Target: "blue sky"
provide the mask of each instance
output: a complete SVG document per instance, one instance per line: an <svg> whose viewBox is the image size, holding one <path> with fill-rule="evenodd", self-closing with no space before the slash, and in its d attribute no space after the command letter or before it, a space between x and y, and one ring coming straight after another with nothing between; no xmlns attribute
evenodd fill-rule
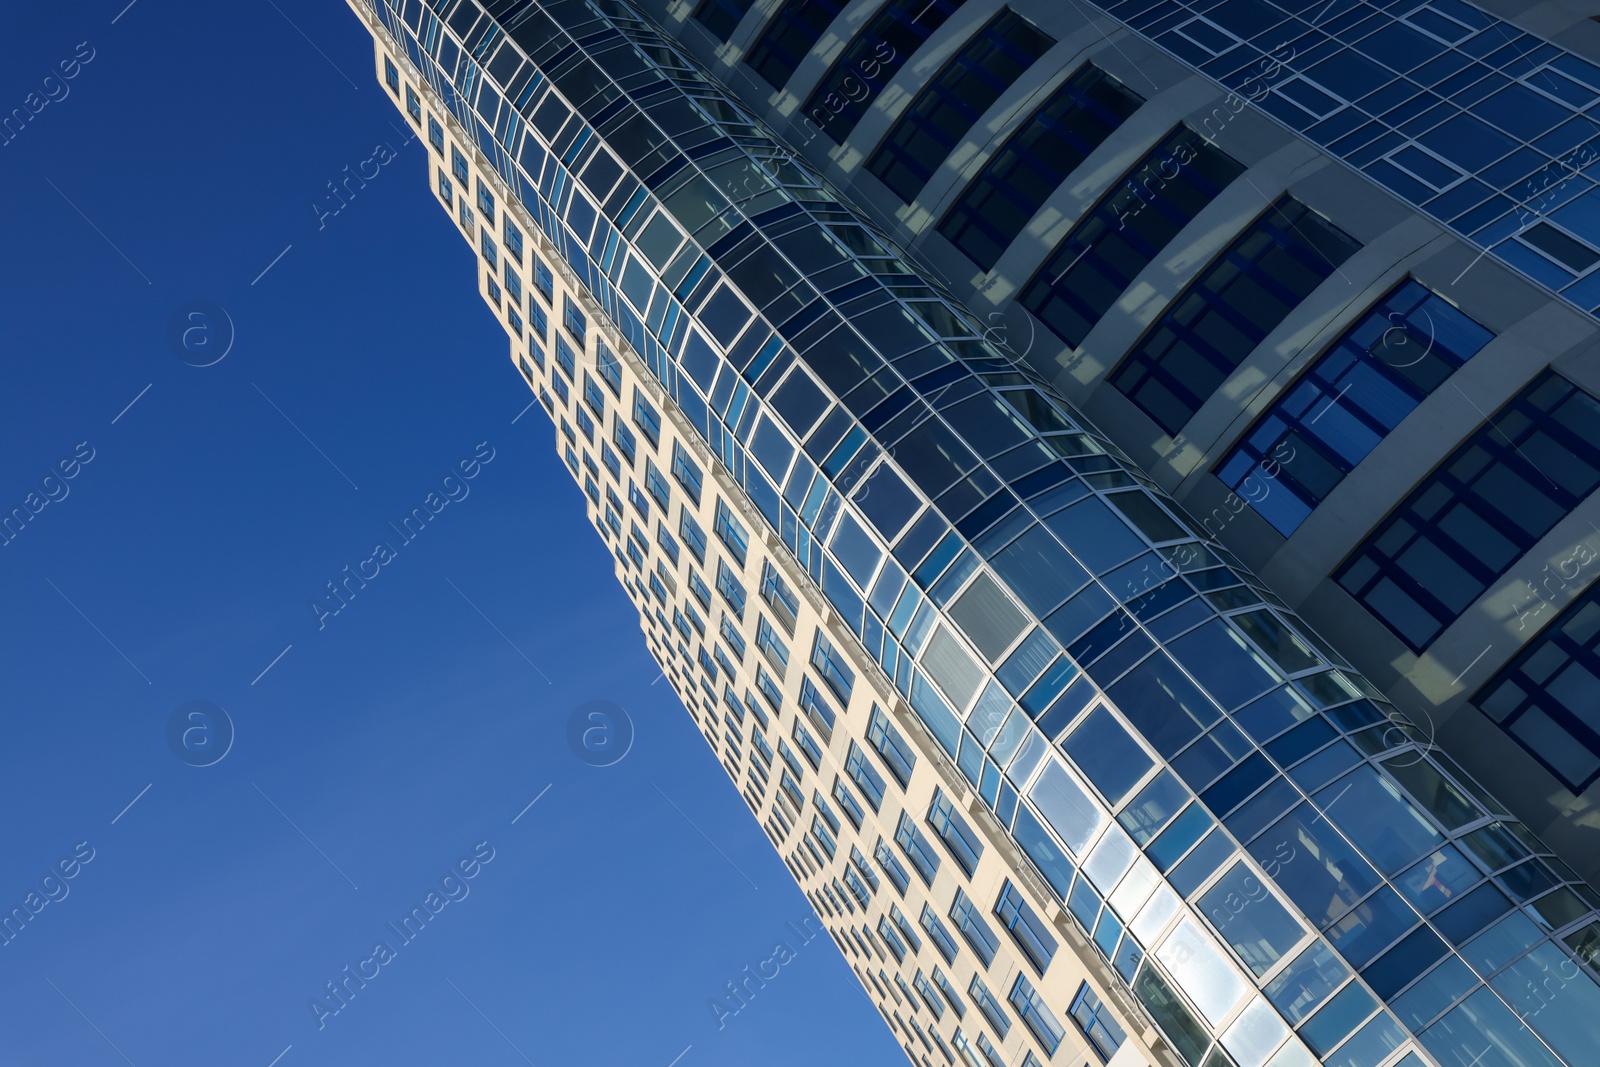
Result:
<svg viewBox="0 0 1600 1067"><path fill-rule="evenodd" d="M0 551L6 717L0 757L0 912L31 915L0 949L0 1054L8 1063L98 1065L431 1063L713 1065L901 1062L894 1041L825 936L803 945L791 929L812 912L649 657L630 605L553 449L551 428L508 360L505 341L472 289L472 256L426 192L423 154L372 77L370 40L338 0L140 0L30 5L0 42L0 114L30 113L0 147L6 254L1 259L0 513L24 509ZM588 700L625 708L637 735L627 757L605 769L580 763L566 743L568 718ZM188 766L168 743L168 719L189 700L215 703L233 723L233 746L212 766ZM195 368L168 344L169 322L203 299L224 310L234 337L224 359ZM784 940L796 953L721 1031L707 1002ZM383 940L395 955L322 1026L309 1003ZM397 554L338 614L319 619L310 604L385 540ZM326 185L386 144L399 154L339 214L317 219ZM385 526L446 491L453 498L409 545ZM437 911L409 944L389 929L434 891ZM231 329L214 314L201 327L220 346ZM464 859L473 877L441 882ZM475 477L445 483L465 460Z"/></svg>

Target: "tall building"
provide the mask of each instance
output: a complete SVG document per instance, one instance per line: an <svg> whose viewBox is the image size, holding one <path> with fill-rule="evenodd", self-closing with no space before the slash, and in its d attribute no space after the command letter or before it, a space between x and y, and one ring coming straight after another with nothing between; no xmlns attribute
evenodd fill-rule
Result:
<svg viewBox="0 0 1600 1067"><path fill-rule="evenodd" d="M639 614L652 653L912 1061L923 1066L1590 1067L1600 1062L1600 914L1589 802L1599 761L1595 593L1600 374L1593 356L1599 235L1586 108L1600 100L1600 69L1578 56L1600 33L1541 6L1518 16L1570 41L1566 50L1457 0L1287 5L967 0L704 0L638 9L616 0L349 0L374 37L377 76L429 145L429 187L474 251L478 280Z"/></svg>

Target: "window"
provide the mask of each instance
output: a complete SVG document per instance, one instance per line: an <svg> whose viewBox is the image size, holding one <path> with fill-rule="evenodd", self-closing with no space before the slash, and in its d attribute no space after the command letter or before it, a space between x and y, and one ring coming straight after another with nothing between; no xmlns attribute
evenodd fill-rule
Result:
<svg viewBox="0 0 1600 1067"><path fill-rule="evenodd" d="M541 340L547 340L549 331L547 316L538 305L530 301L528 305L528 316L535 335Z"/></svg>
<svg viewBox="0 0 1600 1067"><path fill-rule="evenodd" d="M458 146L452 145L452 168L454 177L464 192L468 190L469 172L469 167L467 158Z"/></svg>
<svg viewBox="0 0 1600 1067"><path fill-rule="evenodd" d="M887 714L874 703L869 721L867 740L881 756L890 771L903 788L908 782L916 759L914 751L890 722Z"/></svg>
<svg viewBox="0 0 1600 1067"><path fill-rule="evenodd" d="M641 517L648 522L650 513L650 505L647 497L634 480L629 480L628 498L629 502Z"/></svg>
<svg viewBox="0 0 1600 1067"><path fill-rule="evenodd" d="M599 373L613 394L620 399L621 393L621 360L602 337L596 337L596 366Z"/></svg>
<svg viewBox="0 0 1600 1067"><path fill-rule="evenodd" d="M933 33L937 31L964 0L892 0L859 31L817 85L801 109L805 117L836 143L843 144L870 106L875 93L891 81L907 61Z"/></svg>
<svg viewBox="0 0 1600 1067"><path fill-rule="evenodd" d="M801 61L811 50L840 11L842 6L833 0L788 0L767 25L745 60L749 66L775 89L783 88Z"/></svg>
<svg viewBox="0 0 1600 1067"><path fill-rule="evenodd" d="M1410 494L1334 575L1339 584L1385 624L1411 649L1419 652L1600 483L1600 402L1548 370L1497 412Z"/></svg>
<svg viewBox="0 0 1600 1067"><path fill-rule="evenodd" d="M832 789L832 795L844 811L846 816L856 829L860 830L864 817L864 810L841 778L836 774Z"/></svg>
<svg viewBox="0 0 1600 1067"><path fill-rule="evenodd" d="M880 809L884 793L884 783L882 778L868 760L853 740L850 745L845 767L847 774L865 796L869 804L875 812Z"/></svg>
<svg viewBox="0 0 1600 1067"><path fill-rule="evenodd" d="M756 646L773 666L780 678L785 676L788 658L788 650L764 616L758 618L758 627L756 639Z"/></svg>
<svg viewBox="0 0 1600 1067"><path fill-rule="evenodd" d="M912 983L919 997L928 1008L936 1021L942 1019L945 1008L936 990L919 968L915 973Z"/></svg>
<svg viewBox="0 0 1600 1067"><path fill-rule="evenodd" d="M818 629L816 636L811 661L813 667L817 669L829 687L841 701L848 703L853 687L855 676L853 671L828 638Z"/></svg>
<svg viewBox="0 0 1600 1067"><path fill-rule="evenodd" d="M463 197L458 203L457 215L459 224L469 237L475 226L475 215L468 201Z"/></svg>
<svg viewBox="0 0 1600 1067"><path fill-rule="evenodd" d="M831 739L833 726L836 718L834 710L829 706L809 677L804 677L802 683L799 704L802 711L825 737Z"/></svg>
<svg viewBox="0 0 1600 1067"><path fill-rule="evenodd" d="M524 240L523 233L507 214L503 221L503 238L507 255L511 259L520 267L524 252Z"/></svg>
<svg viewBox="0 0 1600 1067"><path fill-rule="evenodd" d="M1204 207L1245 168L1187 126L1179 126L1091 208L1024 287L1018 301L1071 347L1079 345L1135 278Z"/></svg>
<svg viewBox="0 0 1600 1067"><path fill-rule="evenodd" d="M702 476L700 468L690 458L688 452L680 441L675 441L673 445L672 469L674 477L685 490L693 502L698 505L700 501L702 485Z"/></svg>
<svg viewBox="0 0 1600 1067"><path fill-rule="evenodd" d="M636 455L636 439L633 433L623 423L620 415L613 420L613 438L619 449L627 459L630 465L634 463Z"/></svg>
<svg viewBox="0 0 1600 1067"><path fill-rule="evenodd" d="M538 294L547 306L553 302L553 275L548 267L536 253L532 257L533 281L534 291Z"/></svg>
<svg viewBox="0 0 1600 1067"><path fill-rule="evenodd" d="M478 209L483 216L485 223L489 226L494 226L496 219L496 203L494 194L480 177L477 181L477 203Z"/></svg>
<svg viewBox="0 0 1600 1067"><path fill-rule="evenodd" d="M1048 1059L1056 1052L1065 1033L1064 1029L1034 988L1024 975L1019 974L1008 997L1008 1001L1043 1049Z"/></svg>
<svg viewBox="0 0 1600 1067"><path fill-rule="evenodd" d="M694 10L692 17L699 22L718 40L726 42L750 8L752 0L701 0Z"/></svg>
<svg viewBox="0 0 1600 1067"><path fill-rule="evenodd" d="M972 875L983 850L981 840L962 815L957 812L954 804L941 788L937 787L926 819L967 875Z"/></svg>
<svg viewBox="0 0 1600 1067"><path fill-rule="evenodd" d="M803 806L803 794L789 771L785 770L781 774L780 787L781 793L792 802L797 813ZM799 764L785 743L780 738L779 743L780 754L796 773L800 773Z"/></svg>
<svg viewBox="0 0 1600 1067"><path fill-rule="evenodd" d="M952 1009L959 1020L964 1016L965 1007L964 1003L953 985L940 969L936 966L932 972L932 982Z"/></svg>
<svg viewBox="0 0 1600 1067"><path fill-rule="evenodd" d="M822 756L822 752L815 740L798 720L793 725L792 736L814 770L819 769Z"/></svg>
<svg viewBox="0 0 1600 1067"><path fill-rule="evenodd" d="M889 919L909 946L912 952L920 951L921 942L913 925L900 910L897 905L891 902L889 909Z"/></svg>
<svg viewBox="0 0 1600 1067"><path fill-rule="evenodd" d="M443 158L444 142L443 128L438 119L430 114L428 118L428 140L438 154Z"/></svg>
<svg viewBox="0 0 1600 1067"><path fill-rule="evenodd" d="M1377 303L1275 401L1216 468L1217 475L1285 536L1292 534L1313 510L1391 431L1458 368L1493 338L1491 333L1453 305L1409 279Z"/></svg>
<svg viewBox="0 0 1600 1067"><path fill-rule="evenodd" d="M597 417L604 419L605 414L604 405L604 397L594 379L586 370L583 376L583 399L585 404Z"/></svg>
<svg viewBox="0 0 1600 1067"><path fill-rule="evenodd" d="M1009 1016L1001 1004L990 992L980 976L974 975L969 988L969 993L977 1006L1003 1040L1008 1033L1011 1023Z"/></svg>
<svg viewBox="0 0 1600 1067"><path fill-rule="evenodd" d="M744 587L737 579L733 571L727 565L726 561L719 560L716 584L717 589L732 610L735 617L742 619L746 599ZM762 644L758 636L758 648Z"/></svg>
<svg viewBox="0 0 1600 1067"><path fill-rule="evenodd" d="M569 378L575 378L576 359L575 355L564 339L559 336L556 338L555 349L556 363L563 369Z"/></svg>
<svg viewBox="0 0 1600 1067"><path fill-rule="evenodd" d="M483 259L489 266L492 274L498 267L498 255L496 242L487 230L480 229L480 252Z"/></svg>
<svg viewBox="0 0 1600 1067"><path fill-rule="evenodd" d="M928 904L924 903L920 918L920 924L927 933L935 947L948 964L953 962L959 949L952 934Z"/></svg>
<svg viewBox="0 0 1600 1067"><path fill-rule="evenodd" d="M995 906L995 914L1039 975L1043 975L1054 955L1058 942L1049 930L1049 925L1034 911L1011 881L1007 879Z"/></svg>
<svg viewBox="0 0 1600 1067"><path fill-rule="evenodd" d="M643 392L636 385L633 420L654 447L659 447L660 427L660 416L654 407L646 400Z"/></svg>
<svg viewBox="0 0 1600 1067"><path fill-rule="evenodd" d="M670 490L663 475L650 459L645 457L645 482L647 490L664 511L669 510ZM600 395L598 387L585 372L586 390L592 388L597 399Z"/></svg>
<svg viewBox="0 0 1600 1067"><path fill-rule="evenodd" d="M384 80L394 94L398 97L400 90L400 81L398 69L392 59L386 56L384 60Z"/></svg>
<svg viewBox="0 0 1600 1067"><path fill-rule="evenodd" d="M1581 794L1600 774L1600 723L1596 722L1595 708L1600 708L1600 585L1595 585L1552 621L1479 691L1472 700L1490 717L1560 779L1574 794ZM1580 545L1579 552L1556 566L1564 575L1567 569L1592 560L1595 555ZM1531 597L1522 612L1523 619L1543 611L1546 602Z"/></svg>
<svg viewBox="0 0 1600 1067"><path fill-rule="evenodd" d="M563 294L563 326L581 348L585 346L587 337L587 318L569 294Z"/></svg>
<svg viewBox="0 0 1600 1067"><path fill-rule="evenodd" d="M758 690L775 712L780 709L782 702L782 695L781 688L758 663L756 683Z"/></svg>
<svg viewBox="0 0 1600 1067"><path fill-rule="evenodd" d="M987 967L992 961L998 946L998 940L983 918L978 908L962 890L958 889L950 913L950 917L969 945Z"/></svg>
<svg viewBox="0 0 1600 1067"><path fill-rule="evenodd" d="M1081 985L1069 1012L1102 1062L1108 1061L1125 1039L1125 1033L1112 1014L1085 982Z"/></svg>
<svg viewBox="0 0 1600 1067"><path fill-rule="evenodd" d="M522 285L520 277L513 271L511 262L508 258L504 263L503 270L503 277L505 289L510 298L514 308L520 308L522 304Z"/></svg>
<svg viewBox="0 0 1600 1067"><path fill-rule="evenodd" d="M745 641L734 626L733 621L727 614L723 612L719 630L721 636L733 651L734 657L742 663L745 652Z"/></svg>
<svg viewBox="0 0 1600 1067"><path fill-rule="evenodd" d="M875 845L874 857L880 869L902 895L909 885L909 878L904 868L888 847L883 838L879 837Z"/></svg>
<svg viewBox="0 0 1600 1067"><path fill-rule="evenodd" d="M725 501L718 499L713 530L741 566L746 562L748 547L748 534L742 525L735 517Z"/></svg>
<svg viewBox="0 0 1600 1067"><path fill-rule="evenodd" d="M1285 195L1231 244L1177 299L1110 376L1111 383L1169 434L1176 434L1268 334L1315 289L1360 247L1358 242L1295 199Z"/></svg>
<svg viewBox="0 0 1600 1067"><path fill-rule="evenodd" d="M439 168L437 175L437 185L440 198L447 207L454 207L454 194L448 174L443 168Z"/></svg>
<svg viewBox="0 0 1600 1067"><path fill-rule="evenodd" d="M420 124L422 120L422 111L419 98L413 88L409 85L405 86L406 109L413 122Z"/></svg>
<svg viewBox="0 0 1600 1067"><path fill-rule="evenodd" d="M867 168L903 201L912 203L929 178L950 155L973 125L1030 65L1056 43L1054 39L1012 11L1004 9L972 37L957 55L951 58L893 125L888 135L869 158Z"/></svg>
<svg viewBox="0 0 1600 1067"><path fill-rule="evenodd" d="M831 860L836 854L836 839L819 817L814 814L811 826L811 834L813 838Z"/></svg>
<svg viewBox="0 0 1600 1067"><path fill-rule="evenodd" d="M939 231L985 272L991 269L1046 200L1107 136L1144 103L1143 98L1092 64L1086 64L993 155L939 224Z"/></svg>
<svg viewBox="0 0 1600 1067"><path fill-rule="evenodd" d="M686 505L681 508L680 521L680 533L691 553L697 561L703 563L705 558L706 538L703 530L691 515Z"/></svg>
<svg viewBox="0 0 1600 1067"><path fill-rule="evenodd" d="M843 872L844 883L854 898L858 906L864 910L869 906L871 896L862 880L853 869L847 866Z"/></svg>
<svg viewBox="0 0 1600 1067"><path fill-rule="evenodd" d="M903 962L906 952L905 944L889 921L887 917L881 917L878 924L878 934L897 963Z"/></svg>
<svg viewBox="0 0 1600 1067"><path fill-rule="evenodd" d="M798 601L793 591L781 576L773 563L765 560L763 567L763 574L760 590L760 594L789 635L793 636L798 614Z"/></svg>
<svg viewBox="0 0 1600 1067"><path fill-rule="evenodd" d="M940 863L940 858L933 850L931 844L917 828L909 816L902 812L899 820L895 840L925 883L930 885Z"/></svg>

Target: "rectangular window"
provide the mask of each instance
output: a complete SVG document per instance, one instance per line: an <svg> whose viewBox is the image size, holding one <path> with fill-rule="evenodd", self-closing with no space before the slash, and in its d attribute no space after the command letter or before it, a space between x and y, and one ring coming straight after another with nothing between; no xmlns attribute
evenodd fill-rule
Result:
<svg viewBox="0 0 1600 1067"><path fill-rule="evenodd" d="M958 1019L964 1017L965 1005L953 985L939 968L935 967L932 973L932 982L950 1006Z"/></svg>
<svg viewBox="0 0 1600 1067"><path fill-rule="evenodd" d="M428 118L428 139L433 148L442 158L444 151L444 135L443 128L438 119L430 114Z"/></svg>
<svg viewBox="0 0 1600 1067"><path fill-rule="evenodd" d="M458 203L458 222L469 238L476 224L475 219L475 214L464 196Z"/></svg>
<svg viewBox="0 0 1600 1067"><path fill-rule="evenodd" d="M998 941L995 935L981 915L979 909L963 891L958 888L949 915L964 938L986 967L991 963L998 947Z"/></svg>
<svg viewBox="0 0 1600 1067"><path fill-rule="evenodd" d="M758 664L756 681L757 689L776 713L781 707L782 701L782 692L777 682Z"/></svg>
<svg viewBox="0 0 1600 1067"><path fill-rule="evenodd" d="M717 40L726 42L750 8L752 0L702 0L694 9L692 17L709 31Z"/></svg>
<svg viewBox="0 0 1600 1067"><path fill-rule="evenodd" d="M845 768L848 775L865 796L870 807L876 812L880 809L884 794L884 783L882 778L870 763L855 742L851 740Z"/></svg>
<svg viewBox="0 0 1600 1067"><path fill-rule="evenodd" d="M493 193L481 178L476 181L477 191L477 204L479 212L483 215L484 221L488 226L493 227L496 221L496 201Z"/></svg>
<svg viewBox="0 0 1600 1067"><path fill-rule="evenodd" d="M422 111L420 101L413 87L409 85L405 86L406 109L413 122L420 124L422 120Z"/></svg>
<svg viewBox="0 0 1600 1067"><path fill-rule="evenodd" d="M441 199L447 207L454 207L454 193L448 174L443 168L439 168L437 174L437 181L438 191Z"/></svg>
<svg viewBox="0 0 1600 1067"><path fill-rule="evenodd" d="M1058 946L1057 940L1050 931L1048 923L1035 912L1012 882L1007 878L995 906L994 913L1041 977L1046 971Z"/></svg>
<svg viewBox="0 0 1600 1067"><path fill-rule="evenodd" d="M826 854L830 860L834 858L836 851L836 839L819 817L814 815L811 826L811 834L813 838Z"/></svg>
<svg viewBox="0 0 1600 1067"><path fill-rule="evenodd" d="M392 59L386 56L384 60L384 80L392 92L398 97L400 90L400 84L399 71Z"/></svg>
<svg viewBox="0 0 1600 1067"><path fill-rule="evenodd" d="M861 827L865 814L860 804L844 783L843 779L836 775L832 789L832 794L835 800L844 811L847 818L858 831Z"/></svg>
<svg viewBox="0 0 1600 1067"><path fill-rule="evenodd" d="M850 668L844 658L819 628L816 635L811 661L813 667L817 669L828 686L841 701L848 703L855 679L854 671Z"/></svg>
<svg viewBox="0 0 1600 1067"><path fill-rule="evenodd" d="M583 399L586 406L593 412L595 416L603 420L605 416L604 397L594 379L585 371L583 375Z"/></svg>
<svg viewBox="0 0 1600 1067"><path fill-rule="evenodd" d="M547 306L552 304L553 298L553 276L549 267L535 253L532 257L533 284L534 290L541 298Z"/></svg>
<svg viewBox="0 0 1600 1067"><path fill-rule="evenodd" d="M1219 478L1246 500L1283 535L1287 537L1390 432L1457 369L1492 339L1494 335L1447 301L1409 279L1379 301L1302 374L1253 425L1215 469Z"/></svg>
<svg viewBox="0 0 1600 1067"><path fill-rule="evenodd" d="M758 627L756 639L756 646L772 665L779 678L783 678L786 672L788 657L788 650L765 617L761 615L758 619Z"/></svg>
<svg viewBox="0 0 1600 1067"><path fill-rule="evenodd" d="M697 506L700 502L702 487L702 474L698 465L691 459L688 451L680 441L674 441L673 448L672 471L675 478Z"/></svg>
<svg viewBox="0 0 1600 1067"><path fill-rule="evenodd" d="M879 754L892 774L903 788L908 783L916 758L914 751L890 722L887 714L874 703L869 721L867 740Z"/></svg>
<svg viewBox="0 0 1600 1067"><path fill-rule="evenodd" d="M717 589L732 610L736 618L742 619L746 598L744 586L737 579L734 572L727 565L726 561L719 560L716 584Z"/></svg>
<svg viewBox="0 0 1600 1067"><path fill-rule="evenodd" d="M833 727L836 717L834 710L830 707L809 677L803 677L799 702L801 710L827 739L831 739Z"/></svg>
<svg viewBox="0 0 1600 1067"><path fill-rule="evenodd" d="M912 984L922 1002L926 1005L936 1021L942 1019L945 1007L932 983L928 981L920 969L915 973Z"/></svg>
<svg viewBox="0 0 1600 1067"><path fill-rule="evenodd" d="M586 411L579 409L574 413L579 429L587 441L593 444L595 429L595 424Z"/></svg>
<svg viewBox="0 0 1600 1067"><path fill-rule="evenodd" d="M981 840L962 815L957 812L954 802L937 787L927 817L928 822L962 869L969 876L974 872L983 851Z"/></svg>
<svg viewBox="0 0 1600 1067"><path fill-rule="evenodd" d="M798 615L798 601L793 591L781 576L773 563L767 560L763 566L763 575L760 590L762 598L766 602L788 634L793 636Z"/></svg>
<svg viewBox="0 0 1600 1067"><path fill-rule="evenodd" d="M974 124L1030 65L1054 45L1055 39L1009 9L1004 9L968 40L960 52L953 56L904 111L868 161L867 168L905 203L913 202L933 173L947 160Z"/></svg>
<svg viewBox="0 0 1600 1067"><path fill-rule="evenodd" d="M1334 575L1340 584L1414 651L1419 652L1600 484L1600 403L1556 373L1547 371L1493 415L1404 500Z"/></svg>
<svg viewBox="0 0 1600 1067"><path fill-rule="evenodd" d="M1111 383L1169 434L1176 434L1261 342L1361 245L1354 239L1292 197L1284 196L1260 217L1181 293L1110 376Z"/></svg>
<svg viewBox="0 0 1600 1067"><path fill-rule="evenodd" d="M511 261L507 259L504 263L503 270L503 279L505 290L509 297L514 308L520 308L523 300L522 289L522 283L519 275L514 272Z"/></svg>
<svg viewBox="0 0 1600 1067"><path fill-rule="evenodd" d="M498 258L497 245L494 239L486 229L480 229L480 254L489 267L492 275L494 271L498 269Z"/></svg>
<svg viewBox="0 0 1600 1067"><path fill-rule="evenodd" d="M881 836L876 843L874 854L875 861L884 874L903 896L909 884L909 878L907 873Z"/></svg>
<svg viewBox="0 0 1600 1067"><path fill-rule="evenodd" d="M889 912L890 920L910 947L911 952L920 951L921 943L914 926L905 916L895 904L891 902Z"/></svg>
<svg viewBox="0 0 1600 1067"><path fill-rule="evenodd" d="M878 924L878 934L897 963L903 962L906 952L905 944L889 921L887 917L881 917Z"/></svg>
<svg viewBox="0 0 1600 1067"><path fill-rule="evenodd" d="M937 950L947 963L953 963L959 948L949 930L928 905L924 903L919 921Z"/></svg>
<svg viewBox="0 0 1600 1067"><path fill-rule="evenodd" d="M645 398L645 394L636 385L633 420L654 447L659 447L660 427L660 415L656 410Z"/></svg>
<svg viewBox="0 0 1600 1067"><path fill-rule="evenodd" d="M621 393L621 359L600 336L596 338L596 365L598 371L612 393L620 399Z"/></svg>
<svg viewBox="0 0 1600 1067"><path fill-rule="evenodd" d="M1476 694L1472 701L1561 780L1575 794L1580 794L1600 776L1600 722L1596 721L1596 709L1600 707L1600 585L1591 585L1588 591L1553 620ZM1579 551L1557 566L1557 571L1594 560L1594 554L1581 545ZM1521 608L1524 615L1543 612L1545 601L1531 597Z"/></svg>
<svg viewBox="0 0 1600 1067"><path fill-rule="evenodd" d="M469 189L469 167L467 158L458 146L452 145L452 169L455 180L459 183L464 193Z"/></svg>
<svg viewBox="0 0 1600 1067"><path fill-rule="evenodd" d="M549 332L548 320L543 310L536 304L530 301L528 305L529 320L535 336L542 340L547 340Z"/></svg>
<svg viewBox="0 0 1600 1067"><path fill-rule="evenodd" d="M1088 156L1144 102L1144 98L1092 64L1085 64L992 156L939 224L939 231L982 270L990 270L1047 199Z"/></svg>
<svg viewBox="0 0 1600 1067"><path fill-rule="evenodd" d="M613 439L621 452L627 459L630 466L635 462L636 454L636 437L624 424L619 414L613 421Z"/></svg>
<svg viewBox="0 0 1600 1067"><path fill-rule="evenodd" d="M803 806L803 794L789 771L785 770L781 774L780 785L781 793L791 801L797 814ZM780 752L787 761L793 759L792 754L780 738L779 746ZM798 774L798 761L793 761L792 765Z"/></svg>
<svg viewBox="0 0 1600 1067"><path fill-rule="evenodd" d="M645 494L634 481L629 479L628 500L637 513L647 522L649 521L650 509L649 501Z"/></svg>
<svg viewBox="0 0 1600 1067"><path fill-rule="evenodd" d="M680 523L680 534L683 538L690 552L698 562L704 563L706 546L706 537L703 530L690 514L688 507L681 507Z"/></svg>
<svg viewBox="0 0 1600 1067"><path fill-rule="evenodd" d="M882 10L860 30L819 82L802 108L803 116L837 144L843 144L868 109L876 93L888 84L921 46L965 0L889 0Z"/></svg>
<svg viewBox="0 0 1600 1067"><path fill-rule="evenodd" d="M934 851L931 844L907 814L901 813L895 837L896 842L926 884L931 885L934 876L940 864L940 858Z"/></svg>
<svg viewBox="0 0 1600 1067"><path fill-rule="evenodd" d="M1070 1014L1102 1062L1108 1062L1126 1038L1125 1031L1085 981L1081 986L1071 1006Z"/></svg>
<svg viewBox="0 0 1600 1067"><path fill-rule="evenodd" d="M865 885L862 880L852 868L846 867L843 872L843 877L845 884L854 898L858 906L864 910L869 906L871 897Z"/></svg>
<svg viewBox="0 0 1600 1067"><path fill-rule="evenodd" d="M563 294L563 326L581 348L586 346L587 332L587 320L585 315L569 294Z"/></svg>
<svg viewBox="0 0 1600 1067"><path fill-rule="evenodd" d="M737 520L724 500L718 499L714 524L715 533L741 566L745 564L748 550L748 535L742 524Z"/></svg>
<svg viewBox="0 0 1600 1067"><path fill-rule="evenodd" d="M788 0L766 26L744 61L776 90L784 87L802 60L823 37L825 31L842 9L842 5L833 0Z"/></svg>
<svg viewBox="0 0 1600 1067"><path fill-rule="evenodd" d="M515 261L519 268L522 262L524 253L524 240L523 233L507 214L503 221L503 237L507 256Z"/></svg>
<svg viewBox="0 0 1600 1067"><path fill-rule="evenodd" d="M1069 346L1078 346L1138 276L1197 214L1245 170L1242 164L1187 126L1179 126L1142 159L1089 210L1023 288L1018 301Z"/></svg>
<svg viewBox="0 0 1600 1067"><path fill-rule="evenodd" d="M969 993L981 1012L1003 1040L1009 1031L1011 1020L1001 1004L991 993L979 975L974 975L969 987Z"/></svg>
<svg viewBox="0 0 1600 1067"><path fill-rule="evenodd" d="M744 640L734 625L734 620L724 613L721 619L719 631L722 638L731 648L736 659L742 663L746 646Z"/></svg>
<svg viewBox="0 0 1600 1067"><path fill-rule="evenodd" d="M558 336L556 339L555 350L556 363L563 369L569 378L576 378L576 358L570 347L566 343L564 339Z"/></svg>
<svg viewBox="0 0 1600 1067"><path fill-rule="evenodd" d="M688 573L688 585L693 595L705 608L710 609L710 590L695 572L691 570Z"/></svg>
<svg viewBox="0 0 1600 1067"><path fill-rule="evenodd" d="M647 490L665 512L669 509L670 497L670 490L664 477L650 458L646 456L645 463L645 482ZM586 387L594 387L596 397L600 396L598 386L594 385L593 380L585 372Z"/></svg>
<svg viewBox="0 0 1600 1067"><path fill-rule="evenodd" d="M819 769L822 756L822 752L816 741L797 719L793 726L792 735L813 770Z"/></svg>

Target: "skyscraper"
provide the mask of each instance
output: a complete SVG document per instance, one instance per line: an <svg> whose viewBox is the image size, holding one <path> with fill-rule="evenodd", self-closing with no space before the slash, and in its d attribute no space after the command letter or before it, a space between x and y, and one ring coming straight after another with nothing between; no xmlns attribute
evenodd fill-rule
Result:
<svg viewBox="0 0 1600 1067"><path fill-rule="evenodd" d="M1594 871L1582 810L1586 660L1593 659L1585 503L1600 476L1587 278L1583 109L1600 95L1600 68L1455 0L1372 8L1347 0L1296 17L1261 0L1108 9L957 1L676 5L651 18L616 0L350 0L375 37L377 75L429 145L430 187L476 253L478 280L639 614L650 649L913 1062L1183 1064L1199 1067L1583 1066L1600 1061L1599 900L1568 860ZM1536 609L1505 592L1527 564L1572 541ZM1506 770L1509 807L1460 767L1450 749ZM1441 674L1462 630L1496 637L1453 681ZM1526 767L1570 786L1558 818ZM1494 676L1467 705L1463 677L1493 654ZM1565 846L1553 855L1524 817ZM1436 746L1435 720L1462 736Z"/></svg>

